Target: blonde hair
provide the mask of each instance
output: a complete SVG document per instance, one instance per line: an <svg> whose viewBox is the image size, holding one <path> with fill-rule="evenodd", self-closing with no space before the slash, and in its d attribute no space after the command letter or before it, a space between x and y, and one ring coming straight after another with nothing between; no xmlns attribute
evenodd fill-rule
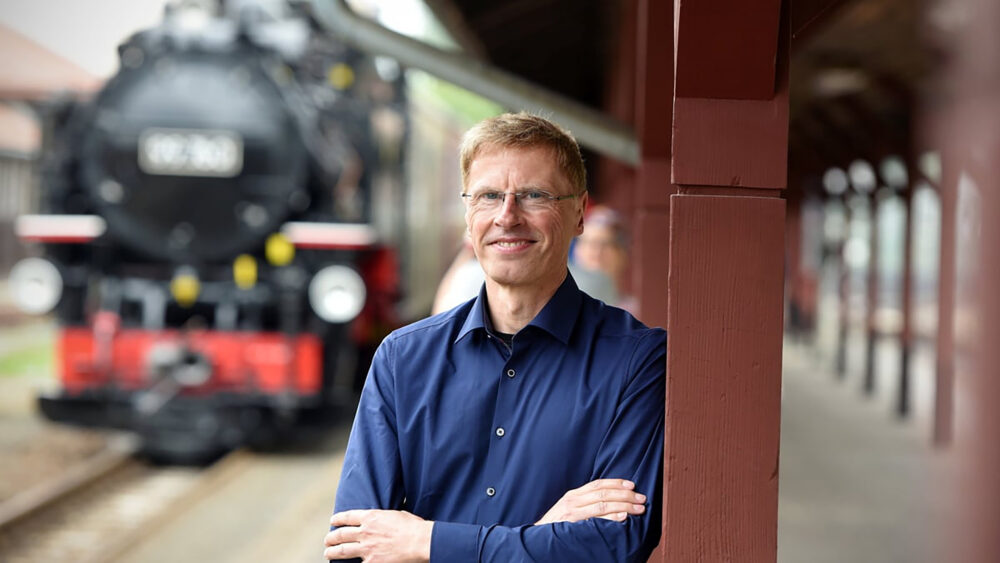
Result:
<svg viewBox="0 0 1000 563"><path fill-rule="evenodd" d="M466 183L470 168L474 160L484 151L493 148L525 148L548 147L555 153L557 164L568 180L575 193L583 193L586 189L586 172L579 146L569 131L544 118L524 112L503 114L483 120L464 134L460 149L460 161L463 187Z"/></svg>

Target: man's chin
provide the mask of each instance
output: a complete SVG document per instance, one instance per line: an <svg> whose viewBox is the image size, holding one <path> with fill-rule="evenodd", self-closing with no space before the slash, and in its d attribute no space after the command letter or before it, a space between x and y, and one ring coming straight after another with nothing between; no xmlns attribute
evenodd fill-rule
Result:
<svg viewBox="0 0 1000 563"><path fill-rule="evenodd" d="M488 282L492 282L493 285L506 288L509 288L527 285L527 281L517 276L493 275L494 276L488 275L486 277Z"/></svg>

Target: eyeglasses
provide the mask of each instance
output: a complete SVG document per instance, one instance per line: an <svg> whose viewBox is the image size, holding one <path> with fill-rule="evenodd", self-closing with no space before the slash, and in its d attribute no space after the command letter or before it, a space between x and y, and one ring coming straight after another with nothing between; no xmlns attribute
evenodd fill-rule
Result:
<svg viewBox="0 0 1000 563"><path fill-rule="evenodd" d="M557 196L543 190L530 189L516 192L506 192L490 190L474 193L462 193L461 197L467 202L470 207L476 210L491 210L500 209L507 195L512 195L515 199L515 203L519 205L522 210L526 212L538 211L554 207L556 203L563 200L576 198L583 194L577 194Z"/></svg>

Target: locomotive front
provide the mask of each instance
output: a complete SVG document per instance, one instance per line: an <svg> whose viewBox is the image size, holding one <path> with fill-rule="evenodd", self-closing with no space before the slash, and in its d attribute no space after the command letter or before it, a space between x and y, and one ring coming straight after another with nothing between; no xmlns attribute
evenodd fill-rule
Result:
<svg viewBox="0 0 1000 563"><path fill-rule="evenodd" d="M395 282L393 254L369 225L367 199L377 151L367 127L377 102L363 96L355 76L365 57L327 43L322 67L333 70L314 84L307 79L315 39L305 19L227 18L204 19L197 30L177 18L133 37L120 48L121 70L90 103L69 105L53 117L41 176L45 214L21 217L17 229L22 239L43 243L46 257L28 259L14 268L11 281L26 311L45 312L54 308L62 326L58 345L62 390L40 399L42 411L53 420L138 430L150 455L176 461L196 461L243 443L265 442L333 404L333 377L365 343L364 327L391 325Z"/></svg>

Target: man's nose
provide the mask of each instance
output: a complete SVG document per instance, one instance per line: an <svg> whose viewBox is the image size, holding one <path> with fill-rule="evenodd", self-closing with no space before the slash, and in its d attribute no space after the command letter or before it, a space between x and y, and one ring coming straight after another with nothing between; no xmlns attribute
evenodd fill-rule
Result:
<svg viewBox="0 0 1000 563"><path fill-rule="evenodd" d="M514 193L506 193L502 202L496 213L494 220L495 224L506 226L515 225L520 222L522 210L521 210Z"/></svg>

